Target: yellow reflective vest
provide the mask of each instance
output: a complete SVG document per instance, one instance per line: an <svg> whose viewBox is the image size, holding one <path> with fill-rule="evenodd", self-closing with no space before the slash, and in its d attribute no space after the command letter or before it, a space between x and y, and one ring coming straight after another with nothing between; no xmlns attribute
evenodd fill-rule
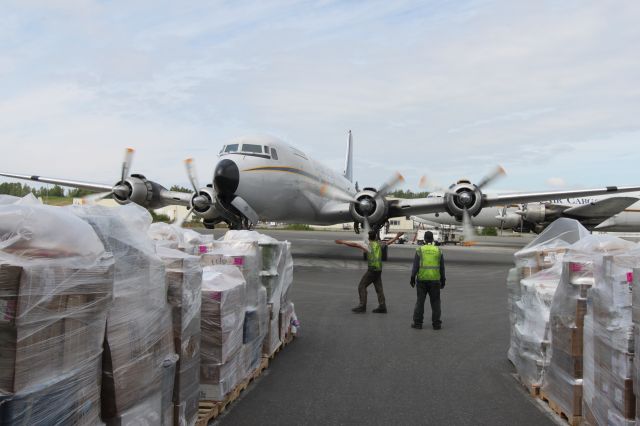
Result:
<svg viewBox="0 0 640 426"><path fill-rule="evenodd" d="M369 241L369 250L367 258L368 260L368 266L369 270L376 271L382 271L382 251L380 243L376 241Z"/></svg>
<svg viewBox="0 0 640 426"><path fill-rule="evenodd" d="M438 281L441 279L440 268L441 251L438 247L434 245L427 244L417 249L420 259L420 265L417 277L418 281Z"/></svg>

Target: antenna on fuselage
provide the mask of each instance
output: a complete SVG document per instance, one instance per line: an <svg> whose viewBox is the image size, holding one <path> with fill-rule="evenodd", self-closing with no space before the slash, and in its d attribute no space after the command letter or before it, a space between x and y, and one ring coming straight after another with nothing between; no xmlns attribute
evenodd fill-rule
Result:
<svg viewBox="0 0 640 426"><path fill-rule="evenodd" d="M351 182L353 181L353 146L352 133L349 129L348 136L347 150L346 155L345 166L343 174L345 178Z"/></svg>

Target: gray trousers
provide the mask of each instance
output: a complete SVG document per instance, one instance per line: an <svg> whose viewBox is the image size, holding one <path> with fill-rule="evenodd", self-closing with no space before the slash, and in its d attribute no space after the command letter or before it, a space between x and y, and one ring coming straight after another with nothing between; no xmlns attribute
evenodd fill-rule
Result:
<svg viewBox="0 0 640 426"><path fill-rule="evenodd" d="M385 305L385 297L384 295L381 277L382 271L375 271L367 270L363 276L358 286L358 290L360 301L360 306L366 306L367 302L367 287L371 284L373 284L378 297L378 301L379 305Z"/></svg>
<svg viewBox="0 0 640 426"><path fill-rule="evenodd" d="M432 313L432 325L441 325L441 320L440 281L417 281L416 286L417 296L417 300L414 311L413 320L414 324L422 324L424 317L424 306L427 294L429 295L430 302Z"/></svg>

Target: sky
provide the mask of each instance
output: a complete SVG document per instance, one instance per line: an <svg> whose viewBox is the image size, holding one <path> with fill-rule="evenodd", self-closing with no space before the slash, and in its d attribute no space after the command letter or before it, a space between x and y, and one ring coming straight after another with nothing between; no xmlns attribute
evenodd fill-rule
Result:
<svg viewBox="0 0 640 426"><path fill-rule="evenodd" d="M229 140L247 134L268 134L282 139L339 172L343 168L348 129L354 132L355 176L361 187L379 185L397 170L405 176L404 189L418 190L419 177L426 174L430 189L438 189L465 177L477 182L499 163L509 174L490 188L497 191L559 189L639 184L640 96L640 1L491 1L487 0L419 1L166 1L22 0L2 2L0 17L0 165L2 171L108 183L118 180L125 147L137 149L132 170L164 185L188 185L182 160L193 156L202 182L211 178L219 149Z"/></svg>

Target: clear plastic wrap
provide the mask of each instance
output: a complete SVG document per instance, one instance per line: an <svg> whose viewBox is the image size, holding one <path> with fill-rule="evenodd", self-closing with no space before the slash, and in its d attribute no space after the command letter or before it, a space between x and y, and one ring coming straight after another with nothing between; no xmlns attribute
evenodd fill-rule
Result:
<svg viewBox="0 0 640 426"><path fill-rule="evenodd" d="M21 200L16 204L0 206L1 227L0 270L0 424L41 425L59 422L67 424L90 425L99 423L100 409L100 383L101 359L107 313L113 298L114 259L105 249L92 228L66 210ZM31 225L26 219L37 222ZM74 245L69 241L73 235Z"/></svg>
<svg viewBox="0 0 640 426"><path fill-rule="evenodd" d="M571 246L564 257L562 277L553 301L551 312L551 361L546 375L543 389L547 395L567 413L580 417L583 413L582 407L584 358L594 357L590 365L595 365L596 387L598 382L598 378L604 376L612 359L610 351L602 360L600 356L606 347L616 340L622 342L624 338L618 339L611 320L618 317L623 311L628 312L628 330L624 332L627 342L625 351L629 350L628 340L631 334L631 297L630 284L626 283L627 273L624 269L624 262L633 263L628 254L636 245L614 237L598 235L585 237ZM583 352L584 336L584 320L588 304L591 315L595 313L592 328L588 331L593 334L590 343L594 349L591 353ZM622 273L628 298L622 297L617 303L613 300L620 284L615 282ZM585 405L590 408L590 413L598 417L598 410L593 403L585 398ZM606 405L606 401L614 395L601 394L599 400ZM607 378L607 387L614 384ZM586 303L589 296L590 303ZM592 383L587 381L588 386Z"/></svg>
<svg viewBox="0 0 640 426"><path fill-rule="evenodd" d="M267 333L267 322L268 318L267 305L267 291L262 286L259 290L257 306L247 306L245 313L242 354L243 369L242 378L245 378L253 372L259 365L261 359L263 342Z"/></svg>
<svg viewBox="0 0 640 426"><path fill-rule="evenodd" d="M88 225L71 214L66 209L38 204L15 203L2 206L0 210L0 248L4 253L5 257L15 256L19 258L40 258L44 259L61 258L66 258L68 263L75 260L81 265L91 264L104 253L105 249L100 240Z"/></svg>
<svg viewBox="0 0 640 426"><path fill-rule="evenodd" d="M102 417L112 424L131 422L138 418L134 413L147 413L150 406L159 406L161 411L154 414L162 418L166 408L162 404L166 370L165 361L175 354L174 348L171 309L167 302L167 291L164 262L157 256L154 242L146 235L152 219L146 210L136 205L128 205L117 208L95 206L71 207L73 212L92 226L108 250L113 253L115 261L114 301L108 315L103 364L102 391ZM147 419L147 415L139 414L140 421Z"/></svg>
<svg viewBox="0 0 640 426"><path fill-rule="evenodd" d="M213 236L204 234L172 224L160 222L150 224L148 234L156 243L160 247L178 249L187 253L195 255L199 253L199 246L209 242L213 241Z"/></svg>
<svg viewBox="0 0 640 426"><path fill-rule="evenodd" d="M218 265L203 267L201 329L202 334L200 375L201 383L201 399L219 400L236 385L242 373L242 356L240 351L242 347L246 300L246 283L241 271L234 265Z"/></svg>
<svg viewBox="0 0 640 426"><path fill-rule="evenodd" d="M254 306L258 303L258 290L261 285L261 255L259 246L257 241L214 241L206 246L206 252L201 255L201 262L203 266L226 265L234 265L240 269L246 281L246 296L247 304Z"/></svg>
<svg viewBox="0 0 640 426"><path fill-rule="evenodd" d="M515 254L516 267L510 271L507 278L508 298L511 326L511 336L508 357L514 365L521 380L528 386L538 386L543 383L545 372L549 365L550 353L549 346L551 337L549 322L551 306L562 272L562 259L569 246L586 236L590 233L576 221L568 219L559 219L553 223L531 243Z"/></svg>
<svg viewBox="0 0 640 426"><path fill-rule="evenodd" d="M179 357L176 369L175 384L172 399L174 405L176 426L193 425L197 419L198 409L200 377L201 304L202 270L199 257L190 255L177 250L159 247L158 254L165 264L168 293L168 301L171 306L173 327L174 348Z"/></svg>

